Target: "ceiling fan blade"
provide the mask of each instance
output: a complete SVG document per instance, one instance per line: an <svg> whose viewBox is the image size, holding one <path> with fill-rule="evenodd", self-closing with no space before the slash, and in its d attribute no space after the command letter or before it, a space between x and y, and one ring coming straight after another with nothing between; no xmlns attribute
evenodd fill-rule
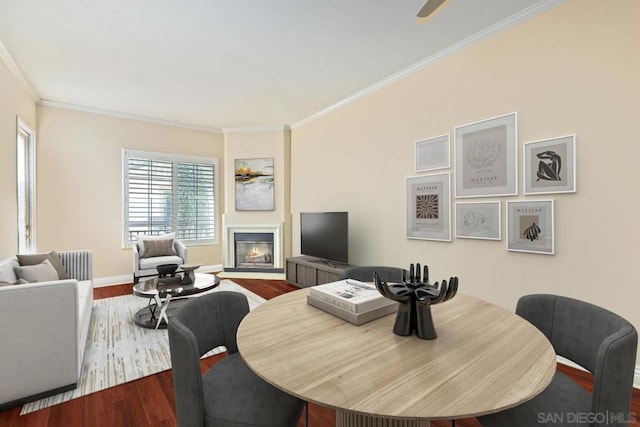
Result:
<svg viewBox="0 0 640 427"><path fill-rule="evenodd" d="M427 0L427 1L420 11L418 12L417 16L421 18L427 17L431 14L447 0Z"/></svg>

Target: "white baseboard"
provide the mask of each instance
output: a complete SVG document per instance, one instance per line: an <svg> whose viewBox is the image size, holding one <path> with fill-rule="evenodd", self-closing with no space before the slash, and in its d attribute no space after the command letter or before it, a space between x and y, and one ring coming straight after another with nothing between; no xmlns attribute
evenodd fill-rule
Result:
<svg viewBox="0 0 640 427"><path fill-rule="evenodd" d="M94 288L101 287L105 287L119 284L123 284L132 283L133 279L133 275L132 274L128 275L116 276L97 278L93 280L93 284Z"/></svg>
<svg viewBox="0 0 640 427"><path fill-rule="evenodd" d="M132 283L133 279L133 273L119 276L103 277L94 279L93 282L94 287L103 287L121 284L125 284ZM205 273L218 272L222 271L222 265L205 265L207 266L202 266L196 271L199 273Z"/></svg>
<svg viewBox="0 0 640 427"><path fill-rule="evenodd" d="M285 273L277 273L255 272L221 272L217 275L221 278L226 278L230 279L235 278L258 279L281 280L287 279Z"/></svg>
<svg viewBox="0 0 640 427"><path fill-rule="evenodd" d="M558 362L573 368L581 370L586 371L586 369L579 365L567 359L560 356L556 356ZM640 390L640 365L636 365L635 368L633 387Z"/></svg>

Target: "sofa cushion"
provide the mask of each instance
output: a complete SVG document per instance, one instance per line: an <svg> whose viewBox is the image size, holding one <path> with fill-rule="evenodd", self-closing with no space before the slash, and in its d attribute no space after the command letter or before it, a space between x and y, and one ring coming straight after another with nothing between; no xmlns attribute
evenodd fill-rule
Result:
<svg viewBox="0 0 640 427"><path fill-rule="evenodd" d="M169 233L162 235L137 235L137 244L138 252L141 258L145 258L145 246L144 242L154 240L171 240L171 241L175 240L175 232ZM175 250L174 252L169 255L175 255ZM174 250L173 245L172 246L172 250Z"/></svg>
<svg viewBox="0 0 640 427"><path fill-rule="evenodd" d="M4 281L0 281L0 287L4 286L8 286L25 284L30 283L23 279L18 279L18 280L11 282Z"/></svg>
<svg viewBox="0 0 640 427"><path fill-rule="evenodd" d="M13 283L18 279L15 273L14 267L19 266L20 264L15 256L10 258L6 258L0 261L0 280L6 282Z"/></svg>
<svg viewBox="0 0 640 427"><path fill-rule="evenodd" d="M93 285L91 280L77 281L78 309L78 333L77 337L78 343L78 377L80 375L82 368L85 349L89 332L93 305Z"/></svg>
<svg viewBox="0 0 640 427"><path fill-rule="evenodd" d="M17 277L30 283L50 281L54 281L59 280L58 273L49 260L45 259L42 263L36 265L20 266L14 267Z"/></svg>
<svg viewBox="0 0 640 427"><path fill-rule="evenodd" d="M21 254L17 255L18 260L21 266L27 266L36 265L42 263L46 259L48 259L53 267L56 269L58 275L57 279L65 280L69 278L68 274L59 256L55 251L52 251L48 253L32 254Z"/></svg>
<svg viewBox="0 0 640 427"><path fill-rule="evenodd" d="M150 258L144 258L140 260L140 270L154 270L158 265L163 264L177 264L179 265L183 263L183 260L179 256L176 255L172 256L165 256Z"/></svg>

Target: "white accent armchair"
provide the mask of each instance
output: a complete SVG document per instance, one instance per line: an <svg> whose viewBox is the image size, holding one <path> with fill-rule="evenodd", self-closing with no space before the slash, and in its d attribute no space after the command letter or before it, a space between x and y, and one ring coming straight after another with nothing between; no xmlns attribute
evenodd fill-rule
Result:
<svg viewBox="0 0 640 427"><path fill-rule="evenodd" d="M136 243L132 245L133 261L133 280L134 284L138 282L141 277L147 277L157 275L156 267L161 264L177 264L179 265L188 263L188 251L186 246L180 241L175 238L175 233L170 233L159 236L138 235Z"/></svg>

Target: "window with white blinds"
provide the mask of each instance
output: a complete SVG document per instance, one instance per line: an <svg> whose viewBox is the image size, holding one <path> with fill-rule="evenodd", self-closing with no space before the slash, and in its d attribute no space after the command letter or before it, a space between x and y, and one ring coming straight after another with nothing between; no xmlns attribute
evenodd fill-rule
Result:
<svg viewBox="0 0 640 427"><path fill-rule="evenodd" d="M123 238L125 245L135 241L138 234L157 235L175 232L178 239L188 242L203 243L214 243L216 239L215 229L216 207L216 193L217 159L210 158L190 157L158 153L123 150L124 194L124 233Z"/></svg>

